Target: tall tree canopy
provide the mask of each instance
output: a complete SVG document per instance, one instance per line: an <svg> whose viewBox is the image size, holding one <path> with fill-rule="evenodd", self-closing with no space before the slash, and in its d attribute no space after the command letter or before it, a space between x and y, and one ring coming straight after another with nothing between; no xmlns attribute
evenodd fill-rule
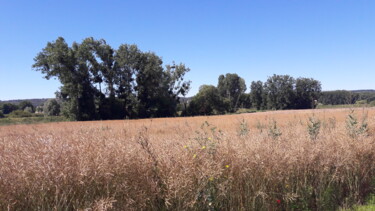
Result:
<svg viewBox="0 0 375 211"><path fill-rule="evenodd" d="M260 81L254 81L251 83L250 90L250 94L252 105L258 110L263 109L264 107L264 102L265 104L266 99L264 96L263 83Z"/></svg>
<svg viewBox="0 0 375 211"><path fill-rule="evenodd" d="M230 103L230 111L232 112L237 110L240 98L242 94L246 91L246 87L245 80L236 74L227 73L224 77L224 75L220 75L218 81L218 85L217 87L219 92L221 96L228 99Z"/></svg>
<svg viewBox="0 0 375 211"><path fill-rule="evenodd" d="M311 78L298 78L296 81L296 108L304 109L313 108L317 105L316 104L315 102L319 99L321 92L321 83L318 81Z"/></svg>
<svg viewBox="0 0 375 211"><path fill-rule="evenodd" d="M268 79L264 85L264 89L267 96L267 104L269 109L277 109L275 110L284 109L289 109L294 108L294 104L295 96L294 88L295 82L294 78L288 75L276 75L274 74L273 76L268 78Z"/></svg>
<svg viewBox="0 0 375 211"><path fill-rule="evenodd" d="M35 57L34 69L43 73L46 79L54 77L58 78L62 85L58 94L63 102L63 112L67 117L77 120L108 119L130 117L152 117L173 116L176 112L176 108L180 95L185 95L190 86L190 81L183 81L185 73L190 70L182 64L163 67L162 59L154 53L140 51L136 45L122 45L116 50L107 44L105 40L96 40L92 38L85 38L82 43L74 43L70 47L61 36L56 41L47 43L46 47Z"/></svg>

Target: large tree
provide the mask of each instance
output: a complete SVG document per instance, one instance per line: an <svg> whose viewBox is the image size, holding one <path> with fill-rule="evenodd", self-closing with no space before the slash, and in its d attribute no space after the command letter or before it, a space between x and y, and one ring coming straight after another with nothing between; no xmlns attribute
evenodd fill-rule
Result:
<svg viewBox="0 0 375 211"><path fill-rule="evenodd" d="M68 117L75 120L86 120L95 119L95 106L94 102L95 98L95 87L93 86L91 74L91 69L88 63L89 54L86 45L81 45L74 42L70 48L62 37L59 37L55 42L48 42L46 47L34 58L35 62L33 66L35 70L40 71L44 74L46 79L54 77L58 78L62 85L60 89L60 96L61 96L65 106L64 114Z"/></svg>
<svg viewBox="0 0 375 211"><path fill-rule="evenodd" d="M273 109L277 110L282 109L291 109L295 107L295 95L294 88L295 82L294 78L288 75L278 75L274 74L273 76L269 77L264 86L264 90L267 96L267 106L269 109Z"/></svg>
<svg viewBox="0 0 375 211"><path fill-rule="evenodd" d="M189 104L188 111L187 110L188 115L204 115L221 114L225 113L228 109L229 105L229 101L220 96L218 89L214 86L210 85L202 85L199 90L199 91L196 96L194 96Z"/></svg>
<svg viewBox="0 0 375 211"><path fill-rule="evenodd" d="M184 95L189 89L190 81L183 81L184 74L190 70L182 64L163 67L161 58L152 52L141 52L136 45L122 45L116 51L103 40L96 40L92 38L85 38L82 43L74 43L70 48L61 36L54 42L49 42L45 48L39 53L35 59L34 69L43 73L47 79L54 77L58 78L62 85L58 94L63 102L63 113L72 119L79 120L122 118L127 117L152 117L171 116L175 115L179 95Z"/></svg>
<svg viewBox="0 0 375 211"><path fill-rule="evenodd" d="M224 75L220 75L218 81L218 85L217 87L219 92L221 96L228 99L230 103L230 111L233 112L237 110L239 101L242 94L246 91L246 87L245 80L236 74L227 73L224 77Z"/></svg>
<svg viewBox="0 0 375 211"><path fill-rule="evenodd" d="M121 44L115 54L115 63L114 67L116 72L115 83L117 88L116 90L116 94L121 103L123 108L125 112L125 116L129 118L136 117L137 115L136 107L137 101L137 97L135 91L135 74L139 69L141 65L141 61L142 53L136 45Z"/></svg>
<svg viewBox="0 0 375 211"><path fill-rule="evenodd" d="M321 92L321 83L318 81L311 78L298 78L296 81L296 108L300 109L304 109L313 108L316 106L316 103L320 96Z"/></svg>
<svg viewBox="0 0 375 211"><path fill-rule="evenodd" d="M143 53L140 59L140 63L136 72L136 84L135 89L138 102L138 113L139 117L156 117L175 116L177 105L179 101L179 95L185 95L190 86L190 81L183 81L185 73L190 70L182 64L178 65L173 64L173 66L167 65L165 69L162 66L162 59L153 53L149 52L147 53Z"/></svg>

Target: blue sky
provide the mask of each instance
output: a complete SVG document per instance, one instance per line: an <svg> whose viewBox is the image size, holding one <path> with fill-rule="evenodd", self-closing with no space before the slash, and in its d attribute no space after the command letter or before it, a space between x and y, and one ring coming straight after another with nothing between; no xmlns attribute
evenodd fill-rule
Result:
<svg viewBox="0 0 375 211"><path fill-rule="evenodd" d="M33 59L46 45L48 41L52 41L62 35L70 45L73 41L81 42L85 37L104 38L112 47L117 48L121 43L136 44L142 51L152 51L163 58L165 65L173 61L185 63L191 70L185 77L193 82L189 96L196 94L201 84L217 85L218 75L228 73L236 73L245 79L249 88L251 81L258 80L264 81L273 74L286 74L296 77L311 77L321 81L323 90L350 89L375 89L375 1L371 0L250 0L244 1L230 0L160 0L114 1L74 0L56 1L52 0L36 1L0 0L0 100L54 97L54 93L60 85L57 80L45 80L41 73L32 70Z"/></svg>

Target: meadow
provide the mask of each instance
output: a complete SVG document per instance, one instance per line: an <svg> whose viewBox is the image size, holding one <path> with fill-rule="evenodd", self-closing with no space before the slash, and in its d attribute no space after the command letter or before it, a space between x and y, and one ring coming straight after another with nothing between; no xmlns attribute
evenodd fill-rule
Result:
<svg viewBox="0 0 375 211"><path fill-rule="evenodd" d="M263 112L236 115L108 121L78 122L63 122L40 124L0 126L0 210L335 210L363 203L375 193L375 108L366 108L303 110Z"/></svg>

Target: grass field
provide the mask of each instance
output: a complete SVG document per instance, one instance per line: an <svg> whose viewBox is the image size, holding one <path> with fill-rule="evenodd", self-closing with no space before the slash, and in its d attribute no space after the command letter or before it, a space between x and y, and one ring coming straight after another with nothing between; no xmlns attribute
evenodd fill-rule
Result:
<svg viewBox="0 0 375 211"><path fill-rule="evenodd" d="M10 117L4 118L0 118L0 126L7 125L26 124L48 123L51 122L58 122L67 121L64 117L60 116L51 116L47 117L41 116L35 116L31 117L22 117L14 118Z"/></svg>
<svg viewBox="0 0 375 211"><path fill-rule="evenodd" d="M352 114L350 109L330 109L264 112L234 115L180 118L169 118L136 120L81 122L65 122L30 125L0 126L0 210L334 210L364 203L375 190L375 108L361 109L357 108Z"/></svg>

